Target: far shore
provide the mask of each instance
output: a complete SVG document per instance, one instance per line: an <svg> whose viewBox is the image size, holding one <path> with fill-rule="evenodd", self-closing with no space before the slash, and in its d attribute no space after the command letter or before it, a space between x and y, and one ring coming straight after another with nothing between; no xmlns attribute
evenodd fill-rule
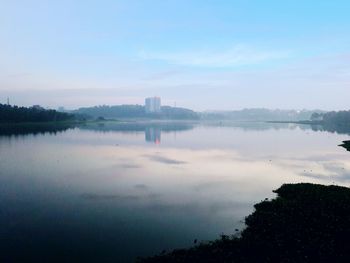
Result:
<svg viewBox="0 0 350 263"><path fill-rule="evenodd" d="M288 124L288 123L292 124L296 124L313 125L322 125L325 123L322 121L313 121L307 120L304 120L300 121L265 121L268 123L281 123Z"/></svg>

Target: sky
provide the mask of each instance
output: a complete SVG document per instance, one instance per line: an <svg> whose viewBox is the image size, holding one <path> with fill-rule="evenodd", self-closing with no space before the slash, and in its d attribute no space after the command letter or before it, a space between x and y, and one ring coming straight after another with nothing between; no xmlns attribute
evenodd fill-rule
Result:
<svg viewBox="0 0 350 263"><path fill-rule="evenodd" d="M8 96L11 104L30 106L36 104L53 108L63 106L68 109L94 105L143 104L145 97L160 96L163 104L202 110L233 110L245 108L313 109L334 110L350 109L350 1L346 0L264 0L148 0L101 0L97 1L81 0L0 0L0 103L5 103Z"/></svg>

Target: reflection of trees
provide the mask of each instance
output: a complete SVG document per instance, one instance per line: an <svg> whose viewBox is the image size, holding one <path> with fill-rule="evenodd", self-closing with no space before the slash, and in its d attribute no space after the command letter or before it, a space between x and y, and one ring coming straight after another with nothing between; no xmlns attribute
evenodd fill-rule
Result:
<svg viewBox="0 0 350 263"><path fill-rule="evenodd" d="M157 123L147 122L121 123L116 122L94 123L87 123L78 127L84 129L105 132L124 132L128 133L133 132L147 132L147 129L158 129L162 132L184 131L193 129L197 125L201 125L211 127L222 127L242 129L246 131L255 131L278 130L282 130L287 129L292 130L294 129L320 131L335 132L342 134L350 134L350 128L345 126L333 125L328 124L322 125L316 125L293 123L284 123L262 122L252 122L244 121L246 122L224 121L208 121L197 123L175 122L161 122Z"/></svg>
<svg viewBox="0 0 350 263"><path fill-rule="evenodd" d="M144 132L145 136L145 141L149 142L153 142L157 144L161 142L161 132L167 133L181 131L185 131L190 130L194 128L194 124L189 123L171 122L149 123L145 122L125 123L119 123L107 122L105 123L88 123L84 125L79 126L79 128L99 132L118 132L125 133Z"/></svg>
<svg viewBox="0 0 350 263"><path fill-rule="evenodd" d="M59 124L7 124L0 125L0 136L11 136L28 135L32 134L33 135L49 133L50 134L56 134L56 133L65 131L69 129L74 128L74 125L68 124L64 124Z"/></svg>
<svg viewBox="0 0 350 263"><path fill-rule="evenodd" d="M330 123L316 124L292 122L251 122L247 121L243 122L221 121L214 121L212 122L204 122L204 126L223 127L229 127L242 129L246 131L257 131L278 130L282 130L287 129L291 130L298 129L306 131L308 130L317 131L328 132L342 134L350 135L350 125L346 123L338 124Z"/></svg>
<svg viewBox="0 0 350 263"><path fill-rule="evenodd" d="M298 125L293 123L278 123L259 121L215 121L211 122L206 122L202 123L206 126L215 127L229 127L242 129L246 131L262 131L273 130L290 129L294 129L299 126Z"/></svg>
<svg viewBox="0 0 350 263"><path fill-rule="evenodd" d="M119 132L126 133L143 132L145 133L146 141L151 141L155 142L156 140L160 141L161 133L164 132L184 131L193 129L194 125L187 123L128 123L99 122L95 123L73 124L56 123L58 124L6 124L0 125L0 135L21 135L53 133L53 134L77 127L83 130L87 130L99 132Z"/></svg>
<svg viewBox="0 0 350 263"><path fill-rule="evenodd" d="M348 126L334 124L326 123L322 125L311 125L311 129L314 131L325 131L333 133L343 134L350 135L350 127Z"/></svg>
<svg viewBox="0 0 350 263"><path fill-rule="evenodd" d="M124 132L128 133L135 132L145 132L149 128L159 129L163 132L184 131L193 129L195 125L188 123L142 123L144 122L136 123L138 122L132 123L119 123L108 122L99 124L93 123L87 123L78 127L81 129L90 130L104 132Z"/></svg>
<svg viewBox="0 0 350 263"><path fill-rule="evenodd" d="M212 122L191 123L189 122L138 122L129 123L113 122L88 122L81 124L70 124L66 123L46 124L4 124L0 125L0 135L19 135L36 134L53 133L53 134L77 127L83 130L89 130L99 132L113 132L130 133L141 132L145 133L145 137L146 141L151 141L156 142L156 140L160 141L161 137L161 133L192 130L197 125L201 125L209 127L224 127L241 129L245 131L258 131L294 129L320 131L350 135L350 127L342 125L329 124L317 125L290 123L278 123L256 122L243 122L221 121L214 121Z"/></svg>

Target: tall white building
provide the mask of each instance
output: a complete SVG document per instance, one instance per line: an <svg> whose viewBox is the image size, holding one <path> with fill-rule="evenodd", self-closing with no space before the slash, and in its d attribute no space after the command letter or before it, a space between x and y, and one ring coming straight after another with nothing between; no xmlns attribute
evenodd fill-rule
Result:
<svg viewBox="0 0 350 263"><path fill-rule="evenodd" d="M145 109L146 113L157 113L161 112L161 101L160 97L150 97L145 99Z"/></svg>

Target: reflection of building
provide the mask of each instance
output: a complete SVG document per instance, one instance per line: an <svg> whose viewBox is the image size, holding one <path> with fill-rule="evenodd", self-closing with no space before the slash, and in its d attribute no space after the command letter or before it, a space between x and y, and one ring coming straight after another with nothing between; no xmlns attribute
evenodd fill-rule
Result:
<svg viewBox="0 0 350 263"><path fill-rule="evenodd" d="M148 142L154 142L156 144L160 144L161 140L161 128L157 127L146 127L145 132L145 140Z"/></svg>
<svg viewBox="0 0 350 263"><path fill-rule="evenodd" d="M160 97L150 97L145 99L145 109L146 113L157 113L161 111L161 101Z"/></svg>

